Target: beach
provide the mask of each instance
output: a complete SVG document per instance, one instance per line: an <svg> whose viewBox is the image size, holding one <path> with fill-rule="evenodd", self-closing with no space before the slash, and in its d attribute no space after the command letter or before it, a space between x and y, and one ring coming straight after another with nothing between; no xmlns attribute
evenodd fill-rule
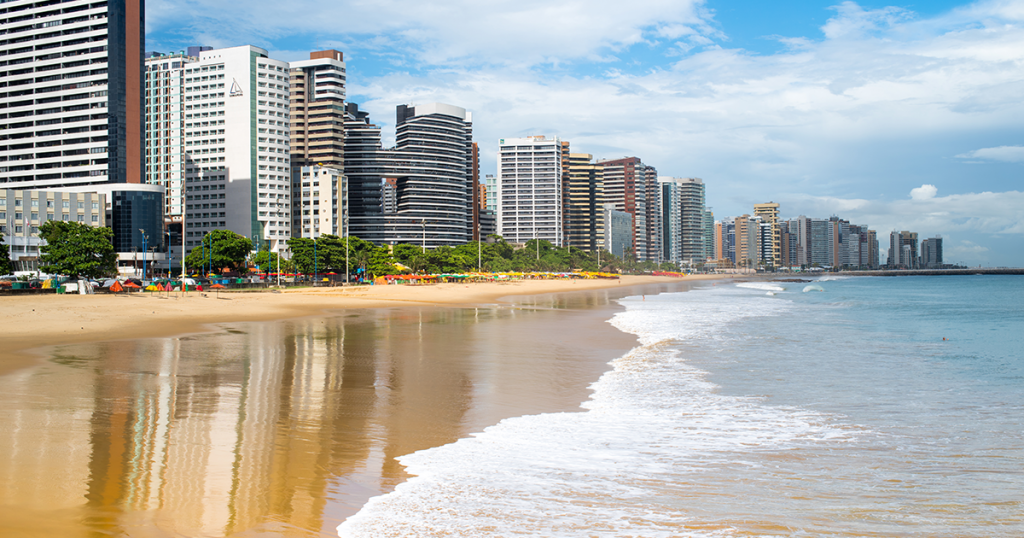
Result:
<svg viewBox="0 0 1024 538"><path fill-rule="evenodd" d="M116 535L158 532L215 536L265 532L288 536L335 536L334 528L371 498L390 491L409 478L397 457L458 441L510 417L541 413L579 411L593 383L609 368L607 363L635 346L635 338L606 324L623 295L685 289L702 278L624 277L620 280L555 280L502 283L300 289L276 293L232 293L14 297L0 298L0 323L4 324L2 408L9 419L1 425L9 440L0 452L0 519L5 535L85 535L99 531Z"/></svg>
<svg viewBox="0 0 1024 538"><path fill-rule="evenodd" d="M498 303L501 297L616 288L628 286L721 278L714 275L693 275L684 279L627 275L619 279L564 280L525 280L495 283L369 286L285 289L280 293L258 292L218 292L102 294L90 295L36 295L0 297L0 323L3 345L0 351L0 375L33 364L36 359L26 351L36 347L99 341L172 336L203 331L207 324L243 321L265 321L317 315L338 309L396 307L412 305L460 306Z"/></svg>

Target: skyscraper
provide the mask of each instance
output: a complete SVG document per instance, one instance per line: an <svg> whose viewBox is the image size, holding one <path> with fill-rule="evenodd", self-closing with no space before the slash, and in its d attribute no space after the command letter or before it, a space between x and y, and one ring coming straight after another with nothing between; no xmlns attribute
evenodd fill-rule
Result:
<svg viewBox="0 0 1024 538"><path fill-rule="evenodd" d="M498 234L508 241L514 243L525 243L532 239L546 240L557 246L563 246L563 142L557 137L532 136L524 138L508 138L499 140L498 209Z"/></svg>
<svg viewBox="0 0 1024 538"><path fill-rule="evenodd" d="M131 0L42 2L29 0L14 0L0 3L0 53L6 66L0 78L0 107L4 110L0 125L0 187L11 188L67 187L107 183L142 183L144 139L143 96L144 0ZM157 106L153 100L147 100L145 106Z"/></svg>
<svg viewBox="0 0 1024 538"><path fill-rule="evenodd" d="M762 218L762 222L770 226L770 244L766 244L762 251L764 253L771 252L771 257L762 256L762 260L771 267L780 267L782 264L782 232L779 219L779 204L771 202L754 205L754 215Z"/></svg>
<svg viewBox="0 0 1024 538"><path fill-rule="evenodd" d="M638 157L627 157L626 158L598 161L604 168L605 196L606 203L614 204L617 210L626 212L632 215L633 242L631 249L638 260L645 260L648 252L647 238L646 179L646 167Z"/></svg>
<svg viewBox="0 0 1024 538"><path fill-rule="evenodd" d="M914 269L918 267L918 234L915 232L904 231L900 232L894 231L890 235L890 246L888 254L888 267L893 268Z"/></svg>
<svg viewBox="0 0 1024 538"><path fill-rule="evenodd" d="M661 236L664 243L662 250L667 256L666 260L689 265L696 265L704 262L708 255L706 248L708 234L705 228L707 216L705 204L705 186L700 178L678 178L662 175L658 180L662 187L660 204L665 208L660 212L665 221L661 223Z"/></svg>
<svg viewBox="0 0 1024 538"><path fill-rule="evenodd" d="M567 197L564 206L564 237L566 245L593 252L602 247L602 240L605 230L605 225L603 167L593 162L593 156L589 154L581 154L571 153L569 157L568 169L569 173L564 191Z"/></svg>
<svg viewBox="0 0 1024 538"><path fill-rule="evenodd" d="M921 241L921 267L929 269L938 269L943 267L942 236L937 236L933 238L928 238Z"/></svg>
<svg viewBox="0 0 1024 538"><path fill-rule="evenodd" d="M255 246L266 243L273 252L284 250L291 235L290 201L291 193L289 146L289 72L287 63L269 58L266 50L251 46L200 51L199 60L186 66L184 75L185 169L185 237L186 248L198 245L205 234L215 229L228 229L251 239Z"/></svg>
<svg viewBox="0 0 1024 538"><path fill-rule="evenodd" d="M367 115L351 105L346 120L346 174L354 186L350 204L352 234L378 244L402 243L421 244L429 248L467 243L473 235L472 210L474 185L472 127L472 114L462 108L440 102L416 106L400 105L396 108L397 142L395 149L380 150L380 129L370 123Z"/></svg>
<svg viewBox="0 0 1024 538"><path fill-rule="evenodd" d="M346 88L346 67L342 52L335 50L310 52L310 59L289 63L290 109L291 118L290 133L291 166L295 170L314 165L342 170L344 165L344 131Z"/></svg>

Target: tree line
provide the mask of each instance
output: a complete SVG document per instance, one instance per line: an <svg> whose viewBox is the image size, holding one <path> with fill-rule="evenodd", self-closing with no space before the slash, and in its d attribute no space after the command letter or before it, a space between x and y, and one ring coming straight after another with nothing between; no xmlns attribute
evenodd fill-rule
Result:
<svg viewBox="0 0 1024 538"><path fill-rule="evenodd" d="M531 240L519 249L495 234L486 241L427 249L411 244L382 246L354 237L323 235L316 239L294 238L287 241L292 254L287 261L265 247L256 251L248 238L228 230L216 230L203 237L201 243L191 249L184 262L189 272L244 272L246 268L258 267L261 272L303 273L307 274L346 273L376 277L408 271L433 274L473 272L479 270L487 272L641 272L657 270L673 271L678 268L672 263L638 262L628 249L621 258L606 251L594 253L573 247L558 247L545 240ZM40 235L47 243L41 247L41 270L47 273L97 278L116 274L117 255L112 246L112 229L73 222L49 221L40 226ZM0 256L0 270L9 263L9 258Z"/></svg>

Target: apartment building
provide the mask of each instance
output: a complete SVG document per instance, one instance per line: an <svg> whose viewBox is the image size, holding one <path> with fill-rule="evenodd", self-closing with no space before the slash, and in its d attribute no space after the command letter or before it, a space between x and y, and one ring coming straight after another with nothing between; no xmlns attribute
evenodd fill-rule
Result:
<svg viewBox="0 0 1024 538"><path fill-rule="evenodd" d="M595 163L591 154L569 153L568 178L564 185L563 191L565 195L563 216L564 220L564 240L566 245L593 253L604 244L605 225L603 167Z"/></svg>
<svg viewBox="0 0 1024 538"><path fill-rule="evenodd" d="M522 138L509 138L499 140L497 195L498 199L498 232L507 242L523 244L532 239L546 240L557 246L563 246L563 143L558 137L533 136Z"/></svg>
<svg viewBox="0 0 1024 538"><path fill-rule="evenodd" d="M266 50L251 45L202 51L198 60L185 67L184 95L185 149L185 248L198 245L203 235L215 229L228 229L252 239L255 246L266 245L274 252L283 251L291 234L290 202L291 194L289 128L289 103L290 73L288 63L269 58Z"/></svg>
<svg viewBox="0 0 1024 538"><path fill-rule="evenodd" d="M141 183L143 179L143 88L144 4L143 0L63 1L12 0L0 4L0 186L7 188L64 187L108 183Z"/></svg>

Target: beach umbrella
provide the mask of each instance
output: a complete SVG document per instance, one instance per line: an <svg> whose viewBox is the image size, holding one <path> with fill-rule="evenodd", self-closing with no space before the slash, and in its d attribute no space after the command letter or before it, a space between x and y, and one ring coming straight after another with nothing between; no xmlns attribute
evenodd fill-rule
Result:
<svg viewBox="0 0 1024 538"><path fill-rule="evenodd" d="M110 291L115 292L119 292L123 291L123 287L121 286L120 282L116 281L115 280L111 286L109 286Z"/></svg>
<svg viewBox="0 0 1024 538"><path fill-rule="evenodd" d="M223 285L214 283L211 287L210 285L210 289L216 289L217 291L217 298L219 298L219 291L220 289L224 289L227 287Z"/></svg>

